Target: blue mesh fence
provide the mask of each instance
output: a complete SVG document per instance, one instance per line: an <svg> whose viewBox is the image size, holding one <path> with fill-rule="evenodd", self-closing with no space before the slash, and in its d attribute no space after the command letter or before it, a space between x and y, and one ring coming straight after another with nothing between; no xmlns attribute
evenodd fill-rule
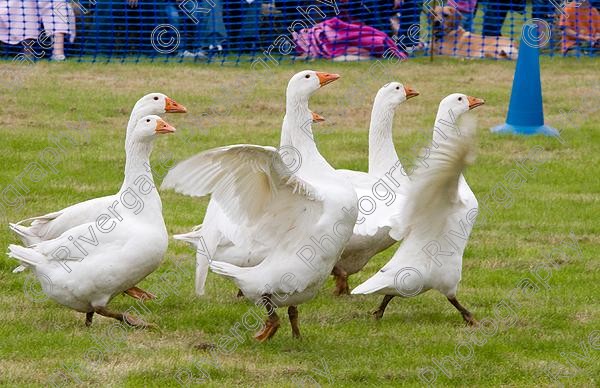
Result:
<svg viewBox="0 0 600 388"><path fill-rule="evenodd" d="M244 62L263 63L320 58L342 61L364 60L378 57L397 58L424 56L454 56L470 58L513 59L517 57L520 34L524 23L536 23L539 27L538 43L544 56L596 56L600 47L600 1L524 0L450 0L446 1L420 0L314 0L310 1L266 0L0 0L0 58L4 60L27 61L45 60L108 61L146 61L236 63Z"/></svg>

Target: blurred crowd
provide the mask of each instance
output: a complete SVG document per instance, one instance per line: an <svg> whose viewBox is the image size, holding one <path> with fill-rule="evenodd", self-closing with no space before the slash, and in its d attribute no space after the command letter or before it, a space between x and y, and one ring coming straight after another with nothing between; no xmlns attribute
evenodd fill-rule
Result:
<svg viewBox="0 0 600 388"><path fill-rule="evenodd" d="M234 53L250 53L267 50L277 41L289 37L289 45L296 46L300 33L326 22L316 33L339 32L339 28L354 29L359 36L367 32L372 39L378 38L385 47L394 44L403 53L417 49L426 49L426 42L421 42L418 34L414 34L414 27L427 28L423 12L423 0L215 0L0 0L0 54L20 52L35 59L45 55L56 61L64 60L67 55L153 55L157 53L157 46L166 47L161 53L193 58L201 58L225 52ZM565 54L573 51L596 52L600 46L600 0L569 1L551 0L450 0L436 2L456 8L461 14L461 27L467 31L475 31L485 36L501 36L506 29L508 12L531 13L526 16L544 21L553 30L553 47ZM334 45L344 44L328 36L328 43ZM354 39L354 34L345 34L344 39ZM298 54L293 50L285 49L285 53ZM482 18L475 23L475 14Z"/></svg>

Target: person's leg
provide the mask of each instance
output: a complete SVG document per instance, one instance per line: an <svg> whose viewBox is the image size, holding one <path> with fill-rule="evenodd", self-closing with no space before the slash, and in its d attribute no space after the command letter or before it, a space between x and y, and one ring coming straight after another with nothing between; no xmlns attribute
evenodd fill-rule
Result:
<svg viewBox="0 0 600 388"><path fill-rule="evenodd" d="M472 32L473 27L473 23L474 13L465 12L463 13L462 14L462 27L467 31Z"/></svg>
<svg viewBox="0 0 600 388"><path fill-rule="evenodd" d="M503 24L509 9L511 5L502 3L494 2L489 2L486 4L483 22L483 29L482 34L485 36L500 36L501 34Z"/></svg>
<svg viewBox="0 0 600 388"><path fill-rule="evenodd" d="M300 20L304 21L304 17L300 13L297 8L307 9L307 6L303 6L303 2L296 0L281 0L276 2L276 8L282 12L282 19L283 27L285 30L294 24L294 20ZM309 15L319 23L320 20L316 20L319 17L313 12ZM300 26L297 23L296 26Z"/></svg>
<svg viewBox="0 0 600 388"><path fill-rule="evenodd" d="M556 38L552 36L554 20L554 11L556 10L553 5L549 4L544 0L533 0L532 6L532 10L531 15L533 19L539 19L536 23L541 34L545 35L550 37L548 44L544 47L548 47L552 48L555 44Z"/></svg>
<svg viewBox="0 0 600 388"><path fill-rule="evenodd" d="M391 23L390 19L394 16L395 13L393 8L393 4L386 0L377 0L377 9L379 24L374 27L384 32L389 35L392 35Z"/></svg>
<svg viewBox="0 0 600 388"><path fill-rule="evenodd" d="M390 35L391 30L390 19L392 11L392 6L389 1L379 0L363 0L359 12L358 18L366 24Z"/></svg>
<svg viewBox="0 0 600 388"><path fill-rule="evenodd" d="M141 25L142 19L140 9L141 9L139 1L136 5L128 5L125 9L123 21L124 33L124 37L125 55L133 55L139 52L140 35L142 30ZM114 0L119 1L121 0Z"/></svg>
<svg viewBox="0 0 600 388"><path fill-rule="evenodd" d="M174 27L179 35L179 44L177 49L180 53L187 49L186 35L183 23L181 23L181 19L178 6L173 2L168 2L165 6L164 10L166 18L168 24Z"/></svg>
<svg viewBox="0 0 600 388"><path fill-rule="evenodd" d="M222 46L226 41L228 36L226 27L224 23L223 17L223 13L222 0L213 0L215 4L213 11L214 28L213 33L214 40L216 44L215 45L222 48Z"/></svg>
<svg viewBox="0 0 600 388"><path fill-rule="evenodd" d="M244 31L242 27L242 9L243 3L248 4L240 0L222 0L223 12L223 18L228 34L229 48L234 51L238 50L241 44L241 35Z"/></svg>
<svg viewBox="0 0 600 388"><path fill-rule="evenodd" d="M152 41L152 32L157 26L166 22L166 18L164 12L164 4L163 0L139 0L139 28L140 28L138 41L139 53L155 55L156 53L151 43Z"/></svg>
<svg viewBox="0 0 600 388"><path fill-rule="evenodd" d="M340 12L339 18L347 22L353 23L362 22L366 24L370 24L371 19L367 8L371 9L370 8L372 0L350 1L343 3Z"/></svg>
<svg viewBox="0 0 600 388"><path fill-rule="evenodd" d="M119 7L117 1L119 0L105 0L96 2L93 20L93 26L91 35L95 37L95 54L108 54L115 49L115 30L122 28L123 24L122 11Z"/></svg>
<svg viewBox="0 0 600 388"><path fill-rule="evenodd" d="M73 12L69 4L63 0L50 0L46 1L37 1L38 15L41 21L45 36L51 37L52 52L51 56L52 60L61 61L65 59L64 44L64 38L66 34L73 34L75 29L75 20ZM43 44L44 48L49 48L50 44Z"/></svg>
<svg viewBox="0 0 600 388"><path fill-rule="evenodd" d="M533 0L532 5L532 18L541 19L549 22L552 20L555 8L552 4L550 4L545 0Z"/></svg>
<svg viewBox="0 0 600 388"><path fill-rule="evenodd" d="M205 14L203 17L203 22L198 23L196 47L200 48L203 47L213 47L221 46L227 38L227 31L223 21L223 15L222 0L210 0L214 3L214 7L212 7L204 0L202 3L203 7L207 7L212 8L209 13Z"/></svg>
<svg viewBox="0 0 600 388"><path fill-rule="evenodd" d="M400 15L399 20L400 25L398 33L399 40L398 43L403 47L409 48L420 43L414 40L412 36L409 35L409 28L414 25L420 26L420 16L422 8L422 0L405 0L402 4L398 11Z"/></svg>
<svg viewBox="0 0 600 388"><path fill-rule="evenodd" d="M243 49L254 50L260 46L260 33L259 29L260 25L260 13L262 5L262 0L255 0L252 4L243 4L243 10L241 27L241 41L243 45Z"/></svg>
<svg viewBox="0 0 600 388"><path fill-rule="evenodd" d="M494 25L495 27L496 7L498 7L494 4L486 3L484 7L484 12L482 24L482 35L487 36L492 36L495 31Z"/></svg>
<svg viewBox="0 0 600 388"><path fill-rule="evenodd" d="M64 33L54 33L53 39L52 58L52 59L57 60L64 60L65 56L64 49Z"/></svg>
<svg viewBox="0 0 600 388"><path fill-rule="evenodd" d="M96 55L98 50L97 43L98 38L95 24L96 16L95 11L97 4L92 4L88 2L83 2L79 1L73 3L73 8L75 12L77 20L77 35L73 44L78 48L79 55Z"/></svg>

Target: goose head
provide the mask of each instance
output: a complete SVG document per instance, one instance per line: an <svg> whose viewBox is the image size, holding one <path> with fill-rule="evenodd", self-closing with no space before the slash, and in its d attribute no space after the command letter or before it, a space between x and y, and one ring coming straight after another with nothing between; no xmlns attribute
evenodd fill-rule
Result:
<svg viewBox="0 0 600 388"><path fill-rule="evenodd" d="M185 107L169 97L161 93L151 93L142 97L134 106L134 111L138 111L141 115L137 117L149 115L155 115L167 113L185 113L188 111Z"/></svg>
<svg viewBox="0 0 600 388"><path fill-rule="evenodd" d="M158 134L167 134L175 132L176 129L160 117L155 115L148 115L138 121L132 133L133 140L142 143L148 143L153 141Z"/></svg>
<svg viewBox="0 0 600 388"><path fill-rule="evenodd" d="M475 108L484 104L485 100L478 98L459 93L454 93L444 98L441 102L439 108L439 112L447 113L451 111L457 117Z"/></svg>
<svg viewBox="0 0 600 388"><path fill-rule="evenodd" d="M316 91L322 87L340 78L338 74L320 72L309 70L305 70L294 75L290 80L287 87L287 95L288 99L292 99L297 100L297 99L306 100Z"/></svg>
<svg viewBox="0 0 600 388"><path fill-rule="evenodd" d="M391 109L395 109L399 105L408 99L418 96L419 94L417 91L409 86L406 86L398 82L390 82L382 87L378 92L375 98L375 104L383 104Z"/></svg>

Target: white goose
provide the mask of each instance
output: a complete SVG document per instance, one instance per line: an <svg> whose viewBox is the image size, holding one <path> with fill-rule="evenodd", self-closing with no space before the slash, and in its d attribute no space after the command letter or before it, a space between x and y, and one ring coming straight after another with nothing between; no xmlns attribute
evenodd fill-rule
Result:
<svg viewBox="0 0 600 388"><path fill-rule="evenodd" d="M269 247L258 245L252 240L248 240L244 237L255 233L253 224L246 227L235 224L222 209L217 200L211 197L204 218L203 223L194 227L189 233L173 235L174 239L188 242L196 251L196 268L195 287L197 295L203 295L208 271L208 264L210 260L222 261L242 267L251 267L260 263L269 254ZM287 165L293 169L293 165L299 157L291 145L282 143L280 148ZM189 161L183 162L172 173L182 170L196 168L191 158ZM316 123L326 121L319 113L310 111L312 122ZM171 178L168 174L164 182L169 182ZM291 154L286 157L286 153ZM243 296L240 291L239 296Z"/></svg>
<svg viewBox="0 0 600 388"><path fill-rule="evenodd" d="M368 294L375 293L385 295L381 304L374 314L377 319L382 317L387 305L394 296L412 297L432 289L438 290L460 311L465 321L470 325L477 324L472 314L457 301L456 294L462 271L462 256L477 213L478 203L461 172L475 160L473 146L476 127L475 119L467 111L484 104L484 100L460 94L452 94L442 100L437 114L434 132L426 167L419 167L412 175L404 209L394 217L390 235L395 239L403 241L391 260L377 273L353 290L351 294Z"/></svg>
<svg viewBox="0 0 600 388"><path fill-rule="evenodd" d="M348 170L338 170L338 173L347 178L355 188L359 201L359 214L353 235L332 272L336 280L335 295L350 294L347 277L361 270L373 256L397 242L389 236L392 215L401 208L404 201L404 193L409 180L401 165L393 143L392 129L395 110L401 103L420 94L413 89L396 82L385 84L378 92L373 103L369 132L369 160L368 173ZM365 214L361 213L363 201L365 205Z"/></svg>
<svg viewBox="0 0 600 388"><path fill-rule="evenodd" d="M163 183L163 187L174 188L181 193L200 196L212 193L212 197L231 221L232 241L243 240L242 245L268 253L258 266L242 267L214 260L209 264L212 270L233 280L247 298L266 307L269 316L264 327L255 337L260 342L272 337L280 325L276 307L289 306L288 313L294 338L299 336L297 305L313 298L326 279L351 234L357 216L356 195L351 185L337 174L320 154L312 137L311 114L308 108L308 97L322 86L337 79L337 75L304 70L293 76L289 82L286 95L286 112L282 127L282 143L294 148L301 157L301 164L292 172L276 148L251 145L236 145L209 150L187 160L170 171ZM208 243L208 249L214 251L213 228L205 219L202 236Z"/></svg>
<svg viewBox="0 0 600 388"><path fill-rule="evenodd" d="M114 203L109 203L103 211L97 213L94 221L81 224L67 230L57 238L40 242L29 247L10 244L8 255L31 267L40 281L44 292L55 301L80 312L86 313L86 325L91 325L94 312L135 326L147 324L126 313L116 313L107 309L107 303L116 295L134 286L157 268L167 250L168 238L163 218L161 201L153 181L152 172L148 171L149 157L156 134L173 133L175 129L157 116L146 116L137 123L131 133L126 152L127 156L124 181Z"/></svg>
<svg viewBox="0 0 600 388"><path fill-rule="evenodd" d="M91 199L45 215L29 218L18 222L9 224L10 229L28 246L44 241L54 239L73 227L92 221L116 200L116 194L102 197ZM186 108L164 94L158 93L150 93L138 100L132 109L127 127L125 146L127 150L127 145L131 138L131 134L135 126L140 119L148 115L157 115L165 113L183 113L187 112ZM153 295L136 287L126 291L128 295L138 299L153 299ZM22 272L26 266L19 266L12 272Z"/></svg>

